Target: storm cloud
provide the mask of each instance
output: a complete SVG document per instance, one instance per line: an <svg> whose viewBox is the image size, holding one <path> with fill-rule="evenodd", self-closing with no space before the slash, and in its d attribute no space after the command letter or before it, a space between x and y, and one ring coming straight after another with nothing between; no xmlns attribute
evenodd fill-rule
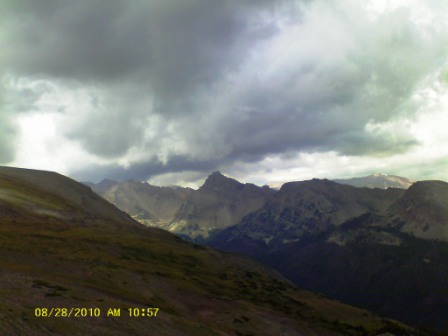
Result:
<svg viewBox="0 0 448 336"><path fill-rule="evenodd" d="M191 171L206 172L216 169L238 171L237 165L256 164L271 156L334 152L349 157L386 157L405 154L418 146L421 140L404 127L393 127L405 120L415 120L422 111L421 102L416 97L425 87L429 78L443 72L447 58L447 8L439 1L415 2L414 6L375 6L373 1L221 1L201 0L139 1L97 0L61 1L9 1L3 10L1 43L7 47L0 55L1 75L10 81L1 97L0 160L13 163L18 129L13 121L20 115L42 113L52 118L56 132L55 138L75 144L91 159L91 163L68 168L68 172L84 180L103 177L147 179L159 175Z"/></svg>

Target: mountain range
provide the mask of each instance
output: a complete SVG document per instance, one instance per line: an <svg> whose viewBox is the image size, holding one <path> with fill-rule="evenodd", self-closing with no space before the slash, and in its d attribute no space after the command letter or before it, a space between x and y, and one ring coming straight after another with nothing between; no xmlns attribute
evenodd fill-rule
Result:
<svg viewBox="0 0 448 336"><path fill-rule="evenodd" d="M238 224L245 216L261 208L278 190L266 186L260 187L249 183L243 184L218 172L214 172L209 176L201 187L196 190L190 188L153 186L145 182L133 181L119 182L106 179L96 184L90 183L85 183L101 196L121 209L143 224L164 229L188 239L198 242L206 240L212 235L227 227ZM340 180L335 180L339 183L372 188L407 188L412 185L413 181L397 176L382 174L376 174L365 177Z"/></svg>
<svg viewBox="0 0 448 336"><path fill-rule="evenodd" d="M56 173L6 167L0 168L0 335L149 335L296 335L319 336L342 335L414 335L417 331L400 323L377 316L365 310L344 304L313 292L300 290L276 272L249 259L228 254L185 241L166 231L142 225L94 193L90 188Z"/></svg>
<svg viewBox="0 0 448 336"><path fill-rule="evenodd" d="M87 184L96 192L110 202L129 214L137 220L146 225L159 227L195 241L202 241L215 232L240 222L244 216L262 207L275 191L268 187L259 187L253 184L243 184L233 179L226 177L219 172L214 172L208 177L203 185L197 190L179 187L163 187L153 186L147 183L134 181L120 182L104 180L97 184Z"/></svg>
<svg viewBox="0 0 448 336"><path fill-rule="evenodd" d="M276 270L299 286L400 320L416 326L430 326L441 330L448 329L445 313L448 309L448 286L445 281L448 277L448 183L441 181L422 181L416 182L400 177L382 174L376 174L363 178L334 181L317 179L286 183L277 191L270 188L244 184L216 172L211 174L202 187L197 190L179 188L171 189L175 195L182 191L186 197L171 196L179 201L176 209L168 219L165 228L182 236L221 250L248 256ZM117 191L132 182L116 183ZM108 199L119 206L112 197Z"/></svg>
<svg viewBox="0 0 448 336"><path fill-rule="evenodd" d="M445 314L448 309L448 251L448 183L440 181L422 181L414 183L409 189L381 189L359 188L330 181L316 180L286 183L275 196L260 209L248 215L237 225L225 229L208 241L208 245L226 251L247 255L276 269L299 286L320 292L336 298L415 325L428 325L443 329L448 327Z"/></svg>

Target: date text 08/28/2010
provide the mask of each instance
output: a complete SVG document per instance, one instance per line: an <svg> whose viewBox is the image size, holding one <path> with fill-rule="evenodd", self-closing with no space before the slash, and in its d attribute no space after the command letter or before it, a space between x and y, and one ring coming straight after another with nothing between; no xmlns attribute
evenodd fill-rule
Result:
<svg viewBox="0 0 448 336"><path fill-rule="evenodd" d="M121 309L122 308L108 308L105 313L99 308L71 307L73 308L57 307L52 308L42 307L37 307L34 311L35 317L40 317L45 318L54 317L58 318L60 317L64 318L71 317L99 317L103 316L110 317L121 317L123 311L123 315L131 317L156 317L159 311L159 308L151 307L137 307Z"/></svg>

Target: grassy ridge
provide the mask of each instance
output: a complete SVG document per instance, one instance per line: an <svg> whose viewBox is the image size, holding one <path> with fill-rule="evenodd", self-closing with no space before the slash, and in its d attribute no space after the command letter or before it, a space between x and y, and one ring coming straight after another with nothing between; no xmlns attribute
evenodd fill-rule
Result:
<svg viewBox="0 0 448 336"><path fill-rule="evenodd" d="M161 335L176 334L208 335L221 332L259 335L280 332L279 327L312 332L318 335L372 335L385 326L385 321L365 311L341 304L318 295L296 289L286 282L247 260L237 258L181 241L163 232L143 229L139 234L124 231L119 233L85 227L80 228L58 223L48 223L37 228L31 224L26 224L17 229L17 225L2 223L0 227L0 252L3 257L0 266L9 281L2 281L2 296L9 320L16 320L38 330L44 330L63 335L67 330L85 332L100 329L118 328L121 334L124 325L138 335L146 328L156 328ZM104 313L109 308L143 307L154 306L160 308L160 316L151 320L124 316L120 319L102 318L84 318L82 326L73 318L62 319L52 318L44 319L34 317L34 309L38 307L100 307Z"/></svg>

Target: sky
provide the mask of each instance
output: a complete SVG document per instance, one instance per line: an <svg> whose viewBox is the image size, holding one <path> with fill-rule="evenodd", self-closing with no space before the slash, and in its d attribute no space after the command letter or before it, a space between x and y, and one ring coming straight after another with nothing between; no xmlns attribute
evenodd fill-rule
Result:
<svg viewBox="0 0 448 336"><path fill-rule="evenodd" d="M97 182L105 178L120 180L143 180L159 185L199 186L210 172L218 170L241 181L260 185L315 178L344 178L381 172L415 179L448 179L448 3L443 0L174 0L1 0L0 8L0 165L56 171L81 181Z"/></svg>

